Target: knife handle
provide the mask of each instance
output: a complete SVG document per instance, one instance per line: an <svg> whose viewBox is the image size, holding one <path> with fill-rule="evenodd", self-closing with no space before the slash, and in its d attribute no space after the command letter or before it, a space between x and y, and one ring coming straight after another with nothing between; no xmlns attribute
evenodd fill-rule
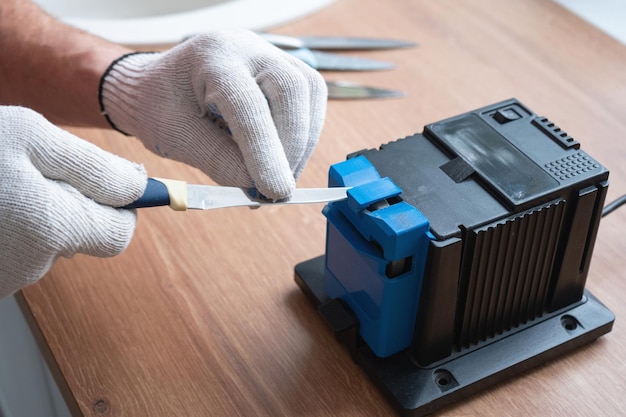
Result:
<svg viewBox="0 0 626 417"><path fill-rule="evenodd" d="M187 210L187 185L185 181L157 178L148 178L146 189L141 197L123 208L127 209L166 206L170 206L173 210L180 211Z"/></svg>

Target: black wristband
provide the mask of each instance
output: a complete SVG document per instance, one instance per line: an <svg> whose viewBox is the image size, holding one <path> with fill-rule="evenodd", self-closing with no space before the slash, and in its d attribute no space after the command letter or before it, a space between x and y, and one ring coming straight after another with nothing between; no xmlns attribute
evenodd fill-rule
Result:
<svg viewBox="0 0 626 417"><path fill-rule="evenodd" d="M110 118L106 112L103 101L103 97L102 95L103 91L104 81L107 76L115 65L126 58L134 55L150 53L158 53L155 51L153 52L131 52L123 55L113 61L107 68L100 79L98 91L98 99L101 113L105 118L111 127L113 129L121 133L126 136L130 136L129 134L123 131L116 126Z"/></svg>

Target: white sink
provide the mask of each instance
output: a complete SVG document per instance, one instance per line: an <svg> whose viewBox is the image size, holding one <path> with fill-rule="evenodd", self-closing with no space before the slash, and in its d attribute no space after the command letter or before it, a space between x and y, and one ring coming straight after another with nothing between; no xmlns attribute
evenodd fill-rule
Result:
<svg viewBox="0 0 626 417"><path fill-rule="evenodd" d="M191 35L211 30L229 28L245 28L255 30L263 30L298 19L316 11L334 2L336 0L105 0L34 0L43 8L53 15L70 24L114 42L129 45L174 44Z"/></svg>

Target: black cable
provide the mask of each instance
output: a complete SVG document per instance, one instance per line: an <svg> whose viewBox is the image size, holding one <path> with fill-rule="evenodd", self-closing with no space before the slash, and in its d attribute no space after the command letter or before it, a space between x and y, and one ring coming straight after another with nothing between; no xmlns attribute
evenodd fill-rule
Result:
<svg viewBox="0 0 626 417"><path fill-rule="evenodd" d="M602 211L602 217L603 217L609 214L616 209L626 203L626 195L622 195L622 196L610 203L605 206Z"/></svg>

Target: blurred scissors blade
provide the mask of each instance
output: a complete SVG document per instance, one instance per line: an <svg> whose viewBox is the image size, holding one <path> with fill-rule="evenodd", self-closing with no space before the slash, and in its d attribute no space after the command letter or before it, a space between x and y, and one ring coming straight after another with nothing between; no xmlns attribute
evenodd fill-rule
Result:
<svg viewBox="0 0 626 417"><path fill-rule="evenodd" d="M301 48L297 49L285 49L286 52L298 58L306 63L313 68L321 71L325 70L332 71L373 71L394 69L395 65L391 63L387 62L369 59L324 52L313 50L306 48Z"/></svg>
<svg viewBox="0 0 626 417"><path fill-rule="evenodd" d="M328 99L361 99L384 98L395 98L404 97L406 93L399 91L372 87L344 81L328 81L326 82L328 89Z"/></svg>
<svg viewBox="0 0 626 417"><path fill-rule="evenodd" d="M358 37L320 36L292 36L270 33L259 33L265 40L283 49L294 49L303 48L325 50L363 50L386 49L416 47L417 43L409 41L390 39Z"/></svg>

